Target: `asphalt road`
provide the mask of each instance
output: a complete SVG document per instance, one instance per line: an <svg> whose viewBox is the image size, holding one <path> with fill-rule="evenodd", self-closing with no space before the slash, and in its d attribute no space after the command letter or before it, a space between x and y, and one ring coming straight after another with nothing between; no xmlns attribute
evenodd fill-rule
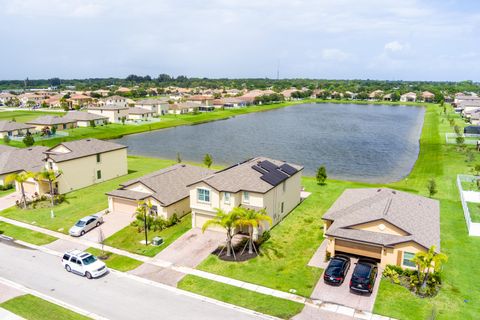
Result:
<svg viewBox="0 0 480 320"><path fill-rule="evenodd" d="M259 319L260 317L233 309L207 302L181 294L133 280L111 272L102 278L91 280L66 272L63 268L59 257L54 256L38 251L10 245L0 240L0 276L9 280L60 300L64 302L113 320L122 319L205 319L213 320L218 319Z"/></svg>

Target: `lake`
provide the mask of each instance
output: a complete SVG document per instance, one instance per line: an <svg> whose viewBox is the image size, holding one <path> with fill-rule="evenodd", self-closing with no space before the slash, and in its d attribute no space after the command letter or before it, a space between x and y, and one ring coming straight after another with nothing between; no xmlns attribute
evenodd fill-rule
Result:
<svg viewBox="0 0 480 320"><path fill-rule="evenodd" d="M130 154L176 159L177 151L183 160L201 162L206 153L211 153L215 164L230 165L260 155L292 162L305 166L304 174L313 176L320 165L325 165L330 178L370 182L390 182L399 180L409 174L417 158L419 150L419 140L423 123L424 111L423 107L374 105L338 104L320 103L322 104L303 104L269 111L238 116L229 119L191 126L184 126L126 136L114 141L128 146Z"/></svg>

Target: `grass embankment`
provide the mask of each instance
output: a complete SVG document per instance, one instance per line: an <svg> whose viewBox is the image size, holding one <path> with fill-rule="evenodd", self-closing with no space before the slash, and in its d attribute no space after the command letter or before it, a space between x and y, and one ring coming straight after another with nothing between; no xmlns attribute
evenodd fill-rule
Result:
<svg viewBox="0 0 480 320"><path fill-rule="evenodd" d="M136 227L128 226L106 239L105 244L137 254L153 257L167 247L187 231L191 229L191 215L189 214L184 216L179 223L161 231L154 231L152 230L147 233L147 237L150 242L156 236L163 238L164 242L161 246L145 246L142 242L145 238L144 232L139 232Z"/></svg>
<svg viewBox="0 0 480 320"><path fill-rule="evenodd" d="M132 270L140 266L143 262L124 256L113 253L107 251L103 252L101 250L94 248L89 248L85 250L98 258L102 256L102 260L110 269L114 269L118 271L125 272Z"/></svg>
<svg viewBox="0 0 480 320"><path fill-rule="evenodd" d="M480 223L480 204L478 203L474 203L468 202L467 204L468 206L470 215L472 222Z"/></svg>
<svg viewBox="0 0 480 320"><path fill-rule="evenodd" d="M52 242L58 239L57 238L41 233L27 229L22 228L17 226L0 221L0 233L18 240L24 241L36 245L44 245Z"/></svg>
<svg viewBox="0 0 480 320"><path fill-rule="evenodd" d="M90 318L84 316L47 301L32 295L27 294L12 299L2 303L0 306L1 307L15 314L28 320L50 320L54 319L69 320L86 320Z"/></svg>
<svg viewBox="0 0 480 320"><path fill-rule="evenodd" d="M29 209L25 210L14 207L5 210L0 213L3 216L52 230L62 232L66 234L71 226L79 219L87 215L96 213L106 209L108 205L107 197L105 193L113 190L119 187L119 184L129 180L166 167L175 163L174 161L170 160L129 156L128 161L129 174L121 177L68 193L66 196L66 201L54 208L55 218L50 218L50 208Z"/></svg>
<svg viewBox="0 0 480 320"><path fill-rule="evenodd" d="M196 276L186 275L177 286L181 289L194 292L198 294L216 299L221 301L281 318L289 319L301 311L304 306L303 304L258 293L253 292L248 290L228 285L222 283L214 282Z"/></svg>

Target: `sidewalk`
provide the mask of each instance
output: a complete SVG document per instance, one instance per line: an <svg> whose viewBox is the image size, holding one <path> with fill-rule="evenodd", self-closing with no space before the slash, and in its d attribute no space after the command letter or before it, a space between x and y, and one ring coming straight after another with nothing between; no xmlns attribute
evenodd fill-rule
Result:
<svg viewBox="0 0 480 320"><path fill-rule="evenodd" d="M120 255L126 256L146 263L168 269L188 275L192 275L233 286L259 293L303 304L307 306L322 310L349 316L355 319L379 319L379 316L370 313L336 304L329 303L318 300L313 301L302 296L297 295L242 281L218 275L195 269L183 266L176 265L171 262L143 256L105 245L104 250ZM91 247L102 249L100 244L79 238L75 238L64 234L0 216L0 221L49 235L71 243L74 248L75 245ZM58 252L47 247L42 247L34 246L45 252L59 256L64 252ZM381 319L391 319L387 317L381 317Z"/></svg>
<svg viewBox="0 0 480 320"><path fill-rule="evenodd" d="M0 319L5 320L23 320L25 319L7 310L0 307Z"/></svg>

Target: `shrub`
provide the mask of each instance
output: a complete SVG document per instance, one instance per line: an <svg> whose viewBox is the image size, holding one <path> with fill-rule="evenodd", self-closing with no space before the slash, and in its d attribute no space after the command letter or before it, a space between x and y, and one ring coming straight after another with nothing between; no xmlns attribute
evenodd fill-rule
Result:
<svg viewBox="0 0 480 320"><path fill-rule="evenodd" d="M11 141L10 137L7 135L6 134L3 138L4 143L8 145Z"/></svg>
<svg viewBox="0 0 480 320"><path fill-rule="evenodd" d="M387 266L383 272L383 277L388 278L390 279L393 283L398 284L400 283L399 274L394 267L389 265L390 266Z"/></svg>
<svg viewBox="0 0 480 320"><path fill-rule="evenodd" d="M23 140L23 143L28 147L30 147L34 145L35 141L32 135L26 135Z"/></svg>

